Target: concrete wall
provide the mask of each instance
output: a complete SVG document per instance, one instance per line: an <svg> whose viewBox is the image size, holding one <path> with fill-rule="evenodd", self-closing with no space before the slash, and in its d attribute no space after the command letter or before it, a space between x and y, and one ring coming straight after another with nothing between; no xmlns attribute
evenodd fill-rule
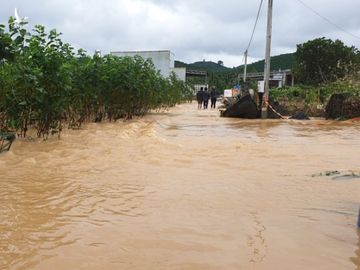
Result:
<svg viewBox="0 0 360 270"><path fill-rule="evenodd" d="M184 67L181 67L177 68L173 68L172 70L175 74L177 78L178 79L184 81L186 81L186 68Z"/></svg>
<svg viewBox="0 0 360 270"><path fill-rule="evenodd" d="M164 77L169 77L170 73L174 67L174 54L172 53L168 50L163 50L165 51L125 51L111 52L112 55L122 57L128 56L131 57L138 55L145 59L146 59L150 58L153 62L156 69L160 71L160 74Z"/></svg>

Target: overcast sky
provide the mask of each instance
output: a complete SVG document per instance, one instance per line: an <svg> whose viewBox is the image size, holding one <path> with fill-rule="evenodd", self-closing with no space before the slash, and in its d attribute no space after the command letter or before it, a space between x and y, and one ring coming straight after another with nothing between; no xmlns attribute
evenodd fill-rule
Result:
<svg viewBox="0 0 360 270"><path fill-rule="evenodd" d="M43 25L49 30L54 28L63 33L63 40L78 48L84 48L92 55L97 48L104 54L114 51L133 50L171 50L175 55L175 59L189 63L205 59L215 61L222 60L226 66L232 67L242 64L243 54L251 34L260 0L133 0L104 0L100 1L92 0L2 0L0 12L0 23L6 24L9 16L14 16L14 7L18 8L20 15L29 17L30 26L37 24ZM311 39L324 36L333 39L340 39L348 45L353 45L360 49L360 0L274 0L272 55L276 55L296 51L296 45ZM262 11L254 39L249 51L250 61L263 59L265 54L266 18L267 0L264 0ZM298 1L301 1L344 30L343 31L321 18L305 7Z"/></svg>

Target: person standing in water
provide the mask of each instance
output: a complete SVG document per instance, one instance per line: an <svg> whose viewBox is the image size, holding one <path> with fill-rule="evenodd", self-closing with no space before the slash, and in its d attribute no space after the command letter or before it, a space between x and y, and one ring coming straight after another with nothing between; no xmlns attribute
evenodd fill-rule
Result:
<svg viewBox="0 0 360 270"><path fill-rule="evenodd" d="M217 96L217 92L215 86L213 86L211 92L210 91L211 104L211 108L214 108L215 110L216 106Z"/></svg>
<svg viewBox="0 0 360 270"><path fill-rule="evenodd" d="M210 95L207 89L207 88L206 86L203 94L203 108L206 109L208 108L208 102L210 98Z"/></svg>
<svg viewBox="0 0 360 270"><path fill-rule="evenodd" d="M203 88L202 86L198 92L197 91L196 97L198 104L198 109L201 109L202 107L204 93Z"/></svg>

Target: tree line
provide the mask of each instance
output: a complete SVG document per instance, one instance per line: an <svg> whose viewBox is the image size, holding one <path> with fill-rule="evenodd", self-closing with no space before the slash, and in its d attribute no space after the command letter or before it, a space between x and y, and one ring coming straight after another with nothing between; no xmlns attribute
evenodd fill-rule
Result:
<svg viewBox="0 0 360 270"><path fill-rule="evenodd" d="M54 30L46 32L44 26L38 25L31 31L27 31L25 22L18 24L10 17L7 27L0 24L0 130L16 130L20 136L25 136L29 128L35 128L38 137L46 137L54 133L60 133L65 124L70 128L78 127L83 123L89 121L116 120L121 118L128 119L134 116L141 116L151 110L165 108L192 98L192 92L189 86L183 82L178 80L174 73L168 78L163 78L155 68L151 60L138 57L119 57L108 55L102 57L98 55L90 56L82 49L75 52L71 46L60 38L61 34Z"/></svg>

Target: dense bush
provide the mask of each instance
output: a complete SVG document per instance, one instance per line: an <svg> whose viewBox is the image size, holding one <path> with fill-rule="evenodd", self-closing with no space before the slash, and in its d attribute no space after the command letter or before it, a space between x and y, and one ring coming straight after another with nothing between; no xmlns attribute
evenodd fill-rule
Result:
<svg viewBox="0 0 360 270"><path fill-rule="evenodd" d="M360 60L360 52L354 46L350 47L346 46L342 41L338 40L333 41L329 39L322 38L318 38L313 40L297 45L297 50L295 54L296 63L294 69L298 82L310 85L315 85L325 83L331 83L343 78L352 73L355 72L358 67Z"/></svg>
<svg viewBox="0 0 360 270"><path fill-rule="evenodd" d="M21 136L25 136L29 127L35 128L39 137L46 137L50 134L60 132L65 122L71 127L78 127L85 121L100 121L104 119L115 120L121 118L130 118L135 115L141 116L150 110L172 106L191 97L191 90L188 85L176 79L174 74L167 79L162 78L150 59L145 60L138 56L133 58L127 57L122 58L108 55L104 57L96 55L89 57L82 49L75 54L72 47L60 40L60 34L53 30L46 34L44 26L36 26L32 32L27 32L25 23L16 24L10 17L8 31L4 25L0 25L0 128L17 130Z"/></svg>

